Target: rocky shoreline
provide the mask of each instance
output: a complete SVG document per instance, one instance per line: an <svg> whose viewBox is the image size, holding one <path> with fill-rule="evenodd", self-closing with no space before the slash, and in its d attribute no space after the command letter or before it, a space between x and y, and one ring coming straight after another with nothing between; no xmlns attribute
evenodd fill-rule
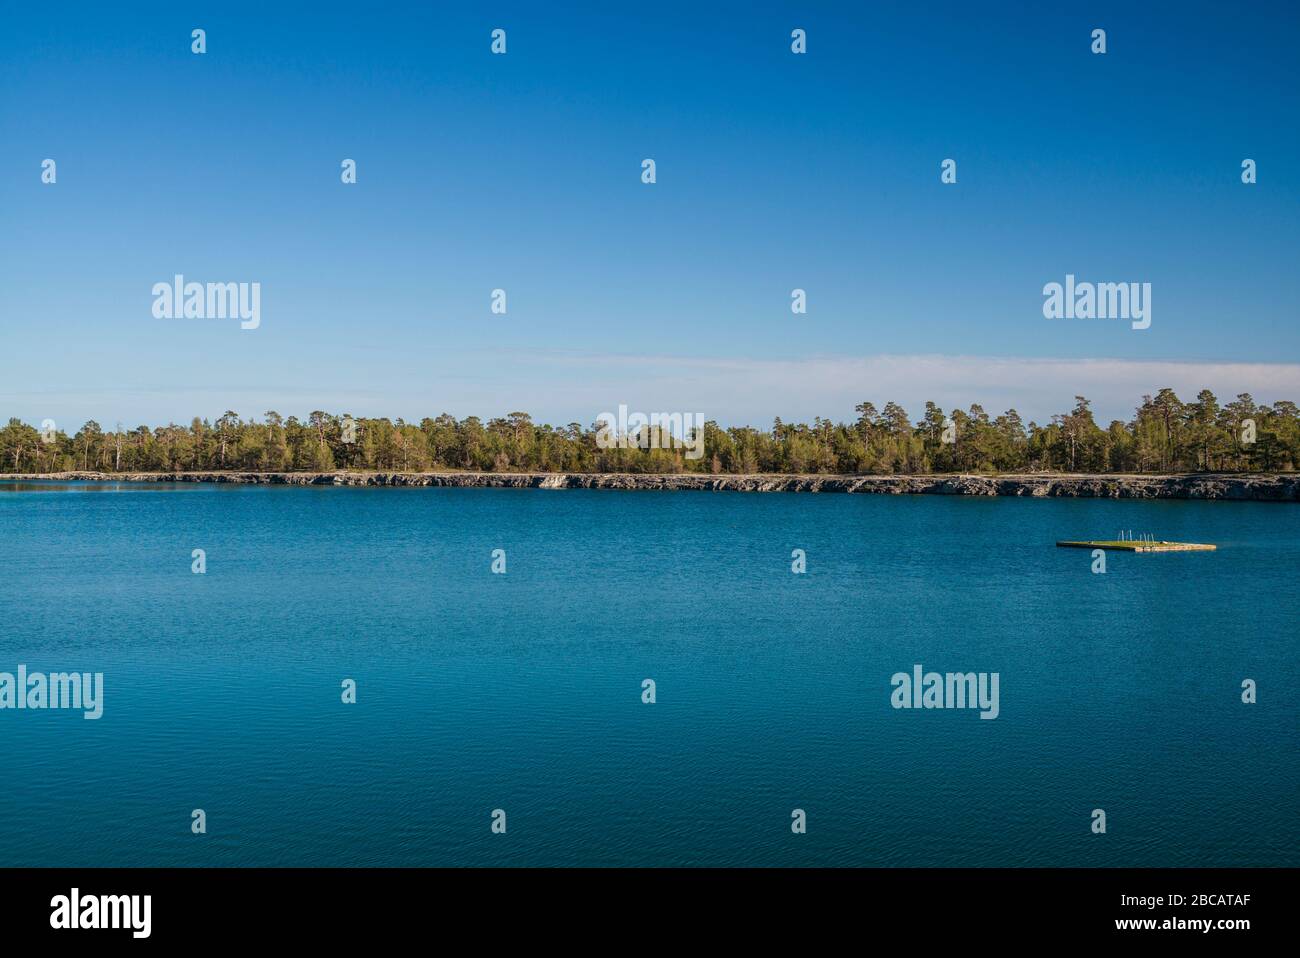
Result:
<svg viewBox="0 0 1300 958"><path fill-rule="evenodd" d="M135 473L68 472L47 474L0 475L0 480L115 482L206 482L239 484L583 489L908 494L1134 499L1180 499L1300 501L1300 474L1084 475L1080 474L864 476L565 473L478 473L474 472L378 473L339 472L322 473L187 472Z"/></svg>

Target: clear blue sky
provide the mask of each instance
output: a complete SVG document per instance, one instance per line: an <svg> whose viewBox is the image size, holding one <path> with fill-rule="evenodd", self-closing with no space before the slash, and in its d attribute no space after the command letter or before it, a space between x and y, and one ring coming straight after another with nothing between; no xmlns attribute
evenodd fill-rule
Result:
<svg viewBox="0 0 1300 958"><path fill-rule="evenodd" d="M852 414L854 401L899 399L917 416L924 398L1045 418L1085 390L1103 417L1127 415L1144 390L1198 385L1300 400L1300 10L1298 5L818 3L351 4L175 3L8 5L0 48L0 417L156 424L223 412L303 414L317 408L360 415L498 415L521 408L548 422L586 422L624 402L633 409L697 411L728 424ZM1041 288L1069 272L1082 279L1153 283L1152 326L1044 319ZM191 280L261 282L262 328L243 332L235 322L154 319L150 287L178 273ZM808 290L808 315L790 313L791 288ZM359 183L340 184L342 158L358 161ZM792 28L808 30L808 54L790 53ZM1092 28L1107 29L1107 55L1089 52ZM507 29L508 54L492 56L489 33ZM940 161L957 160L958 184L940 184ZM1240 162L1255 158L1260 182L1241 185ZM488 311L494 287L508 291L507 315ZM657 160L658 183L640 183L642 158ZM58 161L57 185L40 183L40 162ZM192 28L207 30L207 54L190 53Z"/></svg>

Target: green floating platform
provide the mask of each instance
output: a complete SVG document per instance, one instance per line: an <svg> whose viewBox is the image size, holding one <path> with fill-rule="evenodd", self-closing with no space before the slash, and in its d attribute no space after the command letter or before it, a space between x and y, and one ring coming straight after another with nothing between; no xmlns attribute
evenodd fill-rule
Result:
<svg viewBox="0 0 1300 958"><path fill-rule="evenodd" d="M1094 540L1092 541L1057 541L1056 546L1063 547L1127 551L1143 553L1150 552L1208 551L1214 551L1217 547L1213 544L1171 542L1154 540Z"/></svg>

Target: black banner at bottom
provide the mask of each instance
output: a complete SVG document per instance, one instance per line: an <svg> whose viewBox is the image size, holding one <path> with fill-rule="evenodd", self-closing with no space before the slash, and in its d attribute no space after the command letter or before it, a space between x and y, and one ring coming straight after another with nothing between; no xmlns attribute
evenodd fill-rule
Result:
<svg viewBox="0 0 1300 958"><path fill-rule="evenodd" d="M585 870L513 869L0 869L0 927L7 942L32 939L92 948L116 942L214 945L280 941L329 945L400 943L422 934L470 934L483 943L553 943L665 941L701 943L713 938L735 944L751 940L766 943L843 931L858 940L907 936L920 946L952 941L973 945L1042 940L1213 943L1215 947L1283 939L1294 933L1296 870L1144 869Z"/></svg>

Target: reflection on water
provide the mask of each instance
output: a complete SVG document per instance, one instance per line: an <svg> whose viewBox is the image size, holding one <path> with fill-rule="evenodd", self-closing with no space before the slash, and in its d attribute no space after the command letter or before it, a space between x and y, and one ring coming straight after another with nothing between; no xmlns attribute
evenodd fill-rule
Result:
<svg viewBox="0 0 1300 958"><path fill-rule="evenodd" d="M110 492L145 491L174 491L188 488L194 488L195 484L187 483L164 483L114 482L51 480L8 480L0 479L0 492Z"/></svg>

